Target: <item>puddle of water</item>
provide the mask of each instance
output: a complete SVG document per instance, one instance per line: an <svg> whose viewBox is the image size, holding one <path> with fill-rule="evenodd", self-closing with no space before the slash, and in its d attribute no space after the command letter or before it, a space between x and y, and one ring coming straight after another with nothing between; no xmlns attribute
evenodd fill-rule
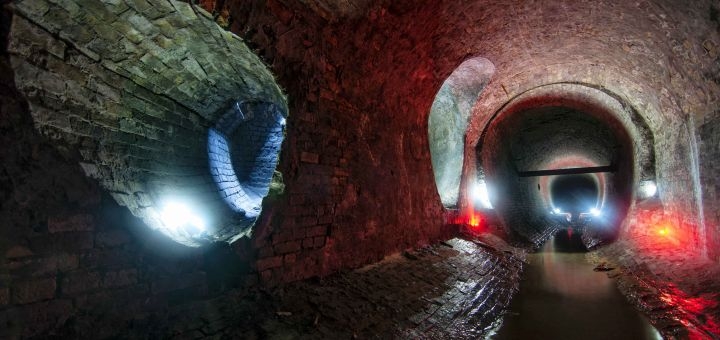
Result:
<svg viewBox="0 0 720 340"><path fill-rule="evenodd" d="M593 271L594 267L585 260L585 254L577 237L569 239L561 237L547 242L541 251L528 255L529 264L525 268L518 293L514 296L501 326L491 338L498 339L662 339L646 318L629 304L606 273Z"/></svg>

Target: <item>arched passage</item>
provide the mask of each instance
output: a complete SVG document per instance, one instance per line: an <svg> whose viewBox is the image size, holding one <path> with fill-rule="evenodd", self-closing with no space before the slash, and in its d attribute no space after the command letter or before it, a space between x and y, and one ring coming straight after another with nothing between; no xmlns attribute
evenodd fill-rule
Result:
<svg viewBox="0 0 720 340"><path fill-rule="evenodd" d="M467 60L460 64L445 81L439 90L432 105L429 117L428 128L431 157L437 188L442 202L445 207L457 207L459 195L464 154L465 132L472 112L472 108L495 71L495 67L487 58L475 57Z"/></svg>
<svg viewBox="0 0 720 340"><path fill-rule="evenodd" d="M604 223L596 223L599 238L612 239L617 235L635 194L634 190L639 180L654 180L654 148L650 131L635 112L607 93L588 86L577 84L552 84L533 89L511 100L499 110L483 131L477 146L477 173L481 175L477 180L484 180L489 183L491 199L506 227L526 240L534 240L556 225L548 214L553 208L552 184L556 179L552 176L560 174L547 171L565 169L584 169L593 174L600 195L598 204L604 211Z"/></svg>

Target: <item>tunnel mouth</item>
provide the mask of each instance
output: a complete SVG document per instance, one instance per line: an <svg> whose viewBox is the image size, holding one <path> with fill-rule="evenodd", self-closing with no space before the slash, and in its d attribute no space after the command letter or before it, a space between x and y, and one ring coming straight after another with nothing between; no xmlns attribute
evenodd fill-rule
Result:
<svg viewBox="0 0 720 340"><path fill-rule="evenodd" d="M210 171L220 197L246 227L251 226L261 213L262 199L268 195L278 161L280 149L284 138L285 116L277 105L267 102L233 102L212 128L208 132L208 154Z"/></svg>
<svg viewBox="0 0 720 340"><path fill-rule="evenodd" d="M621 105L614 107L607 105L607 96L592 88L575 93L563 93L564 83L547 89L514 98L501 108L486 125L476 147L476 181L488 183L490 199L507 234L513 239L522 243L529 242L539 245L557 230L573 228L587 236L586 243L594 245L614 241L619 233L633 198L633 185L643 165L637 158L639 148L635 141L618 111L628 109ZM573 216L567 224L553 215L556 205L567 205ZM567 199L573 187L582 192L584 203ZM581 212L589 223L582 225L576 223ZM578 90L576 84L566 88Z"/></svg>

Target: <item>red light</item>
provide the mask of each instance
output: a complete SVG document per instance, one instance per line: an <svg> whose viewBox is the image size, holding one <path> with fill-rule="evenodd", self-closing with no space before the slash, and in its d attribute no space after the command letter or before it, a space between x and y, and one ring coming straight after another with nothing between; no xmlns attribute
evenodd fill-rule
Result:
<svg viewBox="0 0 720 340"><path fill-rule="evenodd" d="M470 206L462 211L464 212L457 214L453 214L448 221L452 224L460 225L464 225L475 231L480 230L484 223L484 219L482 215L478 212L474 210L472 206Z"/></svg>
<svg viewBox="0 0 720 340"><path fill-rule="evenodd" d="M467 224L472 227L476 228L480 226L481 222L481 218L480 215L473 211L473 212L468 218Z"/></svg>

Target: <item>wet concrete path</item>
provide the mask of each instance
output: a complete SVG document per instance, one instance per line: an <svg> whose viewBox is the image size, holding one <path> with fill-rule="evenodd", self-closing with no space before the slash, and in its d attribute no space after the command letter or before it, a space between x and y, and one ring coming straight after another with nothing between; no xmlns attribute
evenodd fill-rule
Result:
<svg viewBox="0 0 720 340"><path fill-rule="evenodd" d="M660 339L659 334L650 324L646 318L630 305L618 289L614 281L607 277L606 273L593 271L594 266L586 261L584 249L576 236L568 237L559 233L556 238L548 241L540 251L527 255L528 264L524 270L518 293L514 296L501 326L492 338L499 339Z"/></svg>

